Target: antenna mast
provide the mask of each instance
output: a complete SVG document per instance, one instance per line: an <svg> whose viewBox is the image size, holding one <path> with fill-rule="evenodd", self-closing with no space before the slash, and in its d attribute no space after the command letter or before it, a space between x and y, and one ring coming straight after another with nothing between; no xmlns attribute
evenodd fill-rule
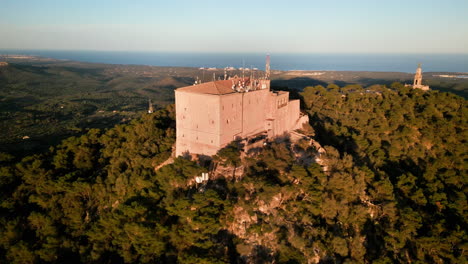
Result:
<svg viewBox="0 0 468 264"><path fill-rule="evenodd" d="M268 80L270 79L270 56L269 53L266 57L265 75L265 79Z"/></svg>
<svg viewBox="0 0 468 264"><path fill-rule="evenodd" d="M242 72L242 79L246 78L245 77L245 61L243 57L242 63L243 61Z"/></svg>

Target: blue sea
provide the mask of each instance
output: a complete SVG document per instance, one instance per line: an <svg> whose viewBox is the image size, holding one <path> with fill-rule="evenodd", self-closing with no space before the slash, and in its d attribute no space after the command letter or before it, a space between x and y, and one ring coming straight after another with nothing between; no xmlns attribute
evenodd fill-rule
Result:
<svg viewBox="0 0 468 264"><path fill-rule="evenodd" d="M418 63L422 63L423 71L428 72L468 72L468 54L303 54L271 53L271 68L275 70L287 70L364 71L409 72L414 72ZM222 68L230 66L235 67L253 67L264 69L266 54L250 53L198 53L150 52L96 51L64 51L42 50L0 50L0 54L13 54L34 55L53 58L95 63L118 64L128 64L162 66L195 67L211 67Z"/></svg>

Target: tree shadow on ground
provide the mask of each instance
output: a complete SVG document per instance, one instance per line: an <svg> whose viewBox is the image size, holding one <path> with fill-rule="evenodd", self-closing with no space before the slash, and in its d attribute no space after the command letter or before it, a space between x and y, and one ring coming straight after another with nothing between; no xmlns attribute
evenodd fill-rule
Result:
<svg viewBox="0 0 468 264"><path fill-rule="evenodd" d="M284 87L289 87L289 88L302 90L304 88L308 86L314 86L318 85L327 86L328 84L324 81L307 77L295 77L297 78L288 79L284 79L272 80L271 82L271 86Z"/></svg>

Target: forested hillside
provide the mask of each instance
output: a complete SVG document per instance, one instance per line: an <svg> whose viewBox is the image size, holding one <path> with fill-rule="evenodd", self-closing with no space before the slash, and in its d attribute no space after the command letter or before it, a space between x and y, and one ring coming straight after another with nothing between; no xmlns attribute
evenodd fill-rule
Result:
<svg viewBox="0 0 468 264"><path fill-rule="evenodd" d="M388 262L455 263L466 262L467 201L466 196L467 175L466 171L467 153L467 109L465 100L449 93L429 92L404 87L398 83L394 83L391 90L377 86L369 90L354 86L341 88L331 85L326 89L320 86L306 88L302 94L308 111L312 116L312 124L321 143L335 147L339 152L341 157L352 156L354 167L366 171L364 191L360 195L360 206L378 209L367 216L363 227L367 245L365 260L384 260ZM340 225L347 222L337 220ZM333 171L330 176L334 178Z"/></svg>
<svg viewBox="0 0 468 264"><path fill-rule="evenodd" d="M52 145L56 145L69 136L78 136L93 128L104 129L110 128L118 124L128 123L132 118L137 118L148 109L148 99L158 109L174 102L174 89L192 84L197 77L204 82L213 80L213 74L218 77L224 75L224 69L205 69L182 67L162 67L139 65L120 65L88 63L33 57L27 59L16 59L7 66L0 66L0 130L0 152L5 152L19 156L24 156L45 151ZM358 84L367 87L376 84L390 84L395 81L412 83L413 74L389 72L317 71L272 71L272 86L301 90L306 86L331 83L343 85ZM468 82L467 78L442 78L440 74L450 74L457 77L457 73L424 73L424 83L430 85L433 90L449 91L467 98ZM229 70L227 75L232 76L243 74L238 70ZM259 71L254 74L263 74Z"/></svg>
<svg viewBox="0 0 468 264"><path fill-rule="evenodd" d="M13 162L13 157L2 154L0 173L0 262L13 263L325 263L467 263L467 228L466 169L467 109L465 99L448 93L413 90L396 83L390 88L375 86L365 89L357 85L341 87L335 85L308 87L300 94L304 108L309 114L312 128L305 129L327 150L321 157L324 167L297 159L296 152L317 155L317 149L304 140L294 143L286 137L278 141L273 141L254 154L245 155L237 144L230 145L213 157L215 163L230 168L243 170L241 177L218 175L205 184L196 185L193 178L209 170L208 164L180 158L158 170L153 169L169 157L175 139L173 106L108 130L91 130L83 136L69 138L46 153L25 158L19 162Z"/></svg>
<svg viewBox="0 0 468 264"><path fill-rule="evenodd" d="M46 63L13 63L8 66L0 67L0 128L2 132L0 136L0 151L23 156L47 150L49 146L58 144L62 139L83 134L90 128L97 128L101 129L110 128L117 124L128 123L131 119L139 117L141 113L148 109L148 102L150 98L157 109L174 102L173 89L193 83L192 77L175 77L173 68L123 65L109 65L82 63L62 61L55 61Z"/></svg>

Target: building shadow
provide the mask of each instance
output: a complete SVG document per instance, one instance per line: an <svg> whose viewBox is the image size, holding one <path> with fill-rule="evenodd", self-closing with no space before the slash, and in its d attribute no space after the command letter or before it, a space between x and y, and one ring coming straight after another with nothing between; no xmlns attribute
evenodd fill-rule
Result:
<svg viewBox="0 0 468 264"><path fill-rule="evenodd" d="M272 80L271 82L271 86L274 87L288 87L294 89L301 90L306 87L308 86L312 86L321 85L326 87L329 84L321 80L315 79L308 77L295 77L297 78L285 79L280 79Z"/></svg>

